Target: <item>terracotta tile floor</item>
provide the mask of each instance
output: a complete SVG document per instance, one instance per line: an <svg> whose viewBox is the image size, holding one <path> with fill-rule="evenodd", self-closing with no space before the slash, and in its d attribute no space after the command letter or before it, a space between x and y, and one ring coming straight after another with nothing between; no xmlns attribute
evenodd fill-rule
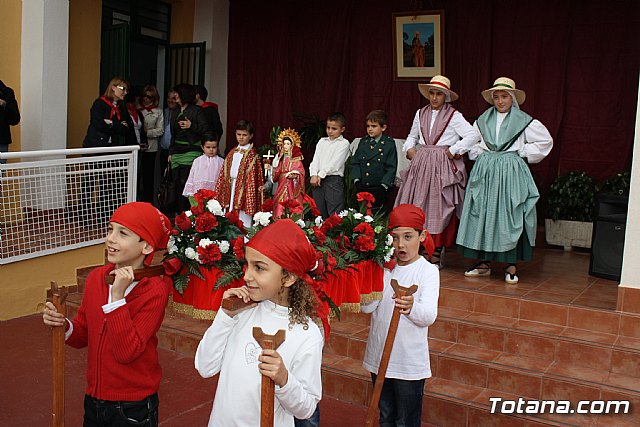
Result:
<svg viewBox="0 0 640 427"><path fill-rule="evenodd" d="M51 341L49 328L43 325L40 314L6 321L0 323L0 388L2 395L0 402L0 427L34 427L50 425L51 409ZM206 426L209 417L217 379L202 379L193 368L193 357L166 350L159 349L160 361L163 368L163 378L159 392L160 402L160 426L167 427ZM66 348L65 394L65 420L67 426L81 426L83 413L82 402L85 385L86 351ZM326 396L321 402L321 425L352 427L363 425L366 412L365 407L342 402Z"/></svg>
<svg viewBox="0 0 640 427"><path fill-rule="evenodd" d="M535 248L533 261L518 263L519 284L515 285L508 285L504 283L503 263L493 263L491 277L473 278L464 277L464 271L472 266L475 261L462 257L453 250L446 251L444 259L444 267L441 271L441 286L450 289L473 290L496 295L501 295L533 300L612 310L616 309L618 282L589 275L590 252L576 250L568 252L561 249L545 248Z"/></svg>

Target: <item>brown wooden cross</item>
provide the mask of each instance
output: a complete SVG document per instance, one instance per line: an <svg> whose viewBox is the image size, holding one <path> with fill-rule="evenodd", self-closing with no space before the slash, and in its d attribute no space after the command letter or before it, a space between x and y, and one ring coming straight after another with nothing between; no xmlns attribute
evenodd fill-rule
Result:
<svg viewBox="0 0 640 427"><path fill-rule="evenodd" d="M52 402L52 427L64 427L64 373L65 331L65 327L54 327L52 330L52 381L53 385ZM59 288L56 281L51 281L51 301L55 306L57 311L66 317L66 300L68 292L66 287Z"/></svg>
<svg viewBox="0 0 640 427"><path fill-rule="evenodd" d="M165 274L165 270L163 264L158 265L150 266L139 269L134 270L134 281L138 281L143 278L159 276ZM111 274L107 274L105 277L105 282L108 284L113 284L115 279L115 275Z"/></svg>
<svg viewBox="0 0 640 427"><path fill-rule="evenodd" d="M275 382L270 378L263 375L262 377L261 396L261 412L260 427L274 427L274 411L275 389ZM285 340L285 330L280 330L274 335L268 335L264 333L260 327L253 327L253 336L263 350L268 349L276 350Z"/></svg>
<svg viewBox="0 0 640 427"><path fill-rule="evenodd" d="M365 425L367 427L372 427L381 393L390 357L399 323L400 315L400 311L398 307L394 307L394 309L384 347L372 396L368 410ZM417 284L407 288L399 285L396 279L391 279L391 285L395 292L396 298L414 294L418 289Z"/></svg>
<svg viewBox="0 0 640 427"><path fill-rule="evenodd" d="M223 299L221 303L221 307L229 311L234 312L239 309L255 303L255 301L250 300L249 302L245 302L242 298L235 296L230 296Z"/></svg>

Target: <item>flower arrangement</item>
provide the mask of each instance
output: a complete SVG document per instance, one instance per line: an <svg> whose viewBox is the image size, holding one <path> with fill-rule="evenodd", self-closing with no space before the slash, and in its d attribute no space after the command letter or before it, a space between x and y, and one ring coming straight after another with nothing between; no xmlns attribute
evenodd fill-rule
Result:
<svg viewBox="0 0 640 427"><path fill-rule="evenodd" d="M307 195L302 204L294 200L289 200L281 203L284 211L281 217L290 218L300 226L306 233L310 241L322 255L325 267L328 272L338 269L344 269L361 261L372 260L382 266L391 259L393 252L392 239L387 230L387 224L380 213L372 217L371 208L374 198L370 193L362 192L357 194L358 210L350 208L323 220L312 198ZM259 230L277 219L272 216L273 201L269 199L262 205L262 211L255 214L253 218L253 226L249 232L249 236L253 235Z"/></svg>
<svg viewBox="0 0 640 427"><path fill-rule="evenodd" d="M215 266L224 273L217 279L214 290L227 286L234 280L243 277L244 259L244 235L245 231L237 213L231 212L224 214L221 204L216 200L216 193L210 190L202 189L190 198L191 209L176 216L175 223L170 235L165 262L174 274L174 286L178 292L183 293L189 281L189 275L192 274L204 280L200 271L201 267L210 269Z"/></svg>

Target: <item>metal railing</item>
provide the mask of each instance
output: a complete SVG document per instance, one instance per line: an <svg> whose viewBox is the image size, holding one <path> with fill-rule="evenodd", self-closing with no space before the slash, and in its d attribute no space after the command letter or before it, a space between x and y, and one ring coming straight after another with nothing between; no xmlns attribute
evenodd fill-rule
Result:
<svg viewBox="0 0 640 427"><path fill-rule="evenodd" d="M0 165L0 265L17 261L102 243L106 234L108 220L115 209L122 204L136 199L136 190L139 146L122 146L123 147L50 150L7 153L0 153L0 159L9 159L8 163Z"/></svg>

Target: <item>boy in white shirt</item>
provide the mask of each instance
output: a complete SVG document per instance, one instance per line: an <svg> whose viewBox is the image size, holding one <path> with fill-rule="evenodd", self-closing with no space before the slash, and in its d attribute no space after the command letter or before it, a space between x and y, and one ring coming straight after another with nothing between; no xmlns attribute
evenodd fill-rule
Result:
<svg viewBox="0 0 640 427"><path fill-rule="evenodd" d="M310 176L310 183L313 187L313 197L324 219L335 213L341 212L344 207L344 165L350 153L350 142L342 136L346 126L346 117L341 113L337 112L330 115L327 120L326 130L328 137L321 138L317 143L314 156L309 168Z"/></svg>
<svg viewBox="0 0 640 427"><path fill-rule="evenodd" d="M428 327L436 320L439 289L439 269L424 259L418 252L421 245L426 245L429 253L434 247L430 236L424 228L425 215L422 209L410 204L403 204L393 209L389 217L389 227L393 240L394 253L397 264L393 269L384 271L384 286L382 299L360 307L363 313L372 313L371 325L363 362L363 367L369 371L375 384L379 366L391 318L395 307L399 308L401 313L397 333L391 353L379 404L381 426L396 425L420 427L421 423L423 389L426 378L431 377L428 342ZM418 288L415 294L396 298L390 283L395 278L400 286L409 287L415 284Z"/></svg>

